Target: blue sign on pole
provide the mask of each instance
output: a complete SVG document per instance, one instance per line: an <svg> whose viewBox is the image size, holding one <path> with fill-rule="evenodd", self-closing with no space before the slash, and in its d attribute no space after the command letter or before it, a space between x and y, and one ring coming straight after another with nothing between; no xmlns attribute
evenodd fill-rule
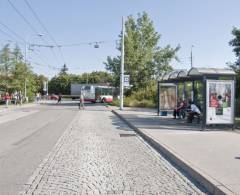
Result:
<svg viewBox="0 0 240 195"><path fill-rule="evenodd" d="M124 75L124 79L123 83L124 81L124 86L128 87L129 85L130 87L130 75Z"/></svg>

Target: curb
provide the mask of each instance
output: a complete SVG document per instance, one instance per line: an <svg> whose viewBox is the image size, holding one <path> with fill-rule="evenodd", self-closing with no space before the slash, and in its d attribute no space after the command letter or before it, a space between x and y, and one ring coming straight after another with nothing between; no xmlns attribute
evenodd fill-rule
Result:
<svg viewBox="0 0 240 195"><path fill-rule="evenodd" d="M66 143L64 141L69 134L72 130L73 128L73 124L78 120L79 114L81 112L77 112L77 113L69 124L66 129L63 133L58 139L52 148L33 172L28 179L23 185L23 189L17 194L22 195L31 195L35 194L34 191L38 186L39 183L42 179L47 169L49 169L54 162L55 157L64 143Z"/></svg>
<svg viewBox="0 0 240 195"><path fill-rule="evenodd" d="M131 128L137 133L149 144L160 153L175 166L179 169L184 172L192 179L198 184L202 187L207 190L207 192L211 194L217 195L236 194L227 188L221 183L217 181L197 168L192 165L188 162L185 161L178 155L166 146L163 144L156 141L150 136L145 133L139 129L131 123L120 114L116 111L112 109L111 111L123 121Z"/></svg>

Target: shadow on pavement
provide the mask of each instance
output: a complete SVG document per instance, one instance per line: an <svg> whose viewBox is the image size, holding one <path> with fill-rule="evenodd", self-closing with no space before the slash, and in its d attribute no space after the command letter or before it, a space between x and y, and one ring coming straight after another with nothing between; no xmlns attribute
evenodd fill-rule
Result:
<svg viewBox="0 0 240 195"><path fill-rule="evenodd" d="M122 116L135 126L139 128L146 129L152 129L158 131L164 130L165 132L167 130L172 131L170 130L177 131L175 130L184 131L198 131L202 130L202 126L201 122L197 123L196 119L194 119L193 123L187 123L187 119L173 119L172 117L168 116L167 117L163 116L158 116L157 113L145 111L140 111L140 109L135 109L138 110L131 113L132 109L128 114L128 111L120 113ZM206 126L206 130L211 131L232 131L231 126L216 125Z"/></svg>
<svg viewBox="0 0 240 195"><path fill-rule="evenodd" d="M125 131L129 132L133 132L133 130L124 122L115 115L111 115L110 117L110 121L111 119L112 121L113 126L115 126L117 130Z"/></svg>

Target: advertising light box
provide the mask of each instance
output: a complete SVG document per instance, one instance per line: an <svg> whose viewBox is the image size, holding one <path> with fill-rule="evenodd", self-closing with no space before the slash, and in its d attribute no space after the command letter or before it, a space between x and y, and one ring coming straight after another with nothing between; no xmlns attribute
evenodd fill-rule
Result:
<svg viewBox="0 0 240 195"><path fill-rule="evenodd" d="M168 110L172 110L176 108L177 96L177 89L176 85L161 84L159 87L159 100L160 98L159 104L160 102L159 108L160 110L164 110L164 111Z"/></svg>
<svg viewBox="0 0 240 195"><path fill-rule="evenodd" d="M206 117L206 124L233 124L234 122L234 81L230 80L207 80L206 87Z"/></svg>

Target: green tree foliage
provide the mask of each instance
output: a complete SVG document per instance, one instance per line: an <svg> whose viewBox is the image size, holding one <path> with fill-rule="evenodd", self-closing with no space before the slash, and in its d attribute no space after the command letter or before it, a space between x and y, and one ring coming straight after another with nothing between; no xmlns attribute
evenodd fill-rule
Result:
<svg viewBox="0 0 240 195"><path fill-rule="evenodd" d="M113 79L112 75L106 72L102 71L94 71L90 73L84 73L80 75L63 73L62 74L62 70L60 73L52 78L49 83L49 93L62 94L70 94L70 87L71 83L78 83L85 84L83 83L96 84L104 84L111 85L113 81Z"/></svg>
<svg viewBox="0 0 240 195"><path fill-rule="evenodd" d="M124 36L125 40L124 44L125 48L125 73L130 75L130 82L135 90L140 89L138 88L146 87L153 78L163 73L163 72L171 70L173 68L169 65L173 59L177 59L176 54L180 47L172 48L169 45L163 48L159 47L158 45L161 37L159 33L155 31L153 23L148 16L146 12L141 13L143 14L138 14L137 20L133 16L129 16L125 24L126 32ZM112 58L108 56L105 65L106 69L114 74L115 86L119 86L120 64L120 56ZM120 52L121 48L121 44L117 48Z"/></svg>
<svg viewBox="0 0 240 195"><path fill-rule="evenodd" d="M11 52L9 46L9 44L8 44L4 46L0 52L0 80L1 80L0 84L0 88L3 90L7 89L11 86L9 86L9 82L11 79L11 72L13 68L13 65L11 57Z"/></svg>
<svg viewBox="0 0 240 195"><path fill-rule="evenodd" d="M46 80L47 78L43 76L44 75L39 76L33 73L29 64L26 64L23 60L23 56L21 51L17 44L14 49L10 50L9 44L7 44L1 49L0 54L0 90L7 91L11 93L15 91L20 91L24 92L24 86L26 81L27 91L27 96L31 98L32 97L33 97L35 93L42 90L42 80Z"/></svg>
<svg viewBox="0 0 240 195"><path fill-rule="evenodd" d="M67 74L68 69L66 64L65 63L61 69L60 74Z"/></svg>
<svg viewBox="0 0 240 195"><path fill-rule="evenodd" d="M232 63L227 63L237 74L236 79L237 77L237 87L236 94L237 98L240 98L240 28L238 28L234 27L232 31L233 38L229 43L229 45L233 47L233 51L235 54L237 58L236 62Z"/></svg>
<svg viewBox="0 0 240 195"><path fill-rule="evenodd" d="M47 82L48 80L48 78L46 76L42 75L33 74L33 77L35 89L34 91L39 92L42 94L44 94L43 87L44 89L44 82Z"/></svg>
<svg viewBox="0 0 240 195"><path fill-rule="evenodd" d="M121 60L120 56L115 57L111 58L109 55L107 58L107 62L104 63L107 71L109 71L113 76L113 80L112 82L113 86L117 87L119 86L120 78L120 66Z"/></svg>
<svg viewBox="0 0 240 195"><path fill-rule="evenodd" d="M233 50L236 56L239 57L240 57L240 29L239 29L235 27L234 27L232 31L232 35L235 37L229 42L230 46L234 47L233 48Z"/></svg>
<svg viewBox="0 0 240 195"><path fill-rule="evenodd" d="M70 87L71 79L70 75L66 74L61 74L61 73L58 75L53 77L50 81L48 85L49 89L49 93L62 94L70 94Z"/></svg>

